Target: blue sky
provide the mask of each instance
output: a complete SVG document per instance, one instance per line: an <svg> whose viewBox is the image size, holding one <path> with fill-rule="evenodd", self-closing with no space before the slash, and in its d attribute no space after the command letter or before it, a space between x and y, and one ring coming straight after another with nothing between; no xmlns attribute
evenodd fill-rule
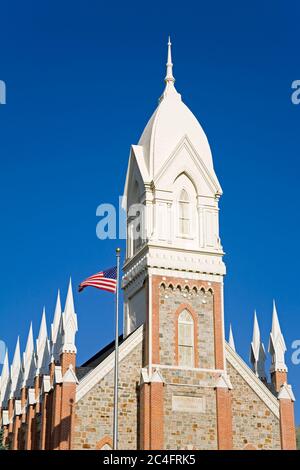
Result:
<svg viewBox="0 0 300 470"><path fill-rule="evenodd" d="M87 275L113 264L117 241L99 241L96 236L96 207L103 202L117 203L123 188L130 144L136 143L162 92L165 69L167 35L172 35L174 71L177 88L202 125L210 141L216 171L224 191L220 206L220 226L228 273L225 280L225 306L226 328L232 322L238 352L247 360L252 333L253 311L256 307L266 348L271 324L272 298L276 299L282 328L288 348L289 379L300 398L300 367L291 363L291 342L300 338L299 255L297 244L300 238L299 193L299 135L300 107L291 103L291 82L300 78L298 25L300 8L296 1L207 2L197 1L163 3L78 1L37 1L17 2L13 0L1 6L0 44L1 48L0 77L7 84L7 104L0 107L0 211L1 215L0 272L0 338L7 343L11 357L18 333L23 347L31 319L36 335L44 303L51 323L57 288L61 289L64 303L69 275L76 286ZM113 299L110 294L91 290L75 296L79 325L77 340L79 362L83 361L113 338ZM300 420L300 407L296 404L298 424Z"/></svg>

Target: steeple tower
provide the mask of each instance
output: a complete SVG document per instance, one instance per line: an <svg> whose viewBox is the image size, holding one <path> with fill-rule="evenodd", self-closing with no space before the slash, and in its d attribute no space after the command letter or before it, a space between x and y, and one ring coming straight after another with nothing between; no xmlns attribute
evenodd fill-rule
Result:
<svg viewBox="0 0 300 470"><path fill-rule="evenodd" d="M253 370L257 376L263 381L266 381L265 365L265 361L266 357L264 345L261 340L260 331L257 318L256 312L255 310L254 315L253 336L251 344L250 357L250 361L252 364Z"/></svg>
<svg viewBox="0 0 300 470"><path fill-rule="evenodd" d="M287 382L287 373L288 369L285 363L285 353L287 349L285 343L284 338L282 334L280 326L276 306L274 299L273 304L272 327L270 335L269 344L268 350L271 355L271 366L270 370L272 381L276 391L279 391L281 385Z"/></svg>
<svg viewBox="0 0 300 470"><path fill-rule="evenodd" d="M123 287L124 291L124 333L126 337L144 322L145 326L145 373L143 377L144 384L140 394L144 409L156 409L159 414L157 402L162 404L165 391L163 383L164 366L225 370L225 352L223 314L223 281L226 269L223 260L223 251L219 235L219 200L222 190L214 170L210 147L206 136L200 124L189 108L184 104L174 85L171 42L169 38L164 92L138 143L131 148L124 193L127 207L127 256L124 267ZM217 390L219 407L229 412L229 386L224 393L218 383ZM155 430L161 426L153 419L151 450L161 448L161 437ZM143 215L142 220L136 221L138 215L131 210L138 206ZM149 433L149 424L145 419L140 428ZM229 446L230 436L225 442L220 436L220 447ZM206 344L198 339L197 330L206 337ZM143 229L138 232L136 228L139 224Z"/></svg>

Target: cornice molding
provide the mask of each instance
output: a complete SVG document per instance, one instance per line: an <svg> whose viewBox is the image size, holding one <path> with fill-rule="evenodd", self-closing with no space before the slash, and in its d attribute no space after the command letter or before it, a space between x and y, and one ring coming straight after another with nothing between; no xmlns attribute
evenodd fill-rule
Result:
<svg viewBox="0 0 300 470"><path fill-rule="evenodd" d="M245 381L270 410L278 419L280 418L279 411L279 403L277 399L269 390L264 384L247 365L237 353L231 348L227 342L225 342L225 352L226 358L231 365L241 376Z"/></svg>

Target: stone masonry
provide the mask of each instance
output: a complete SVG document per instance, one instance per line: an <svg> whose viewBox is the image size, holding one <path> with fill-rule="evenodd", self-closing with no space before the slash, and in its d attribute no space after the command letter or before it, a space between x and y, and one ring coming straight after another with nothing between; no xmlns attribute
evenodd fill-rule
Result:
<svg viewBox="0 0 300 470"><path fill-rule="evenodd" d="M243 449L250 445L258 449L271 449L275 450L281 448L280 439L280 423L278 419L260 399L233 367L227 362L227 367L233 388L232 391L232 397L233 445L234 449Z"/></svg>
<svg viewBox="0 0 300 470"><path fill-rule="evenodd" d="M74 449L96 449L99 443L106 437L112 438L113 406L113 369L101 381L76 404L75 422L74 441L73 440ZM142 345L141 343L120 363L119 376L119 447L122 449L137 449L138 441L138 405L139 395L138 391L140 380L140 372L142 365Z"/></svg>

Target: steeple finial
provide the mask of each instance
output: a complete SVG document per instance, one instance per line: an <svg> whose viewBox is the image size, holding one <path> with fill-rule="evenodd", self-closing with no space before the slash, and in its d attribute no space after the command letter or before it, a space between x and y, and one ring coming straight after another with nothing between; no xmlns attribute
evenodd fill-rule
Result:
<svg viewBox="0 0 300 470"><path fill-rule="evenodd" d="M166 84L169 82L174 83L175 81L175 79L173 75L173 66L172 59L171 46L172 44L169 35L168 42L168 51L167 62L166 67L167 65L167 70L165 80Z"/></svg>

